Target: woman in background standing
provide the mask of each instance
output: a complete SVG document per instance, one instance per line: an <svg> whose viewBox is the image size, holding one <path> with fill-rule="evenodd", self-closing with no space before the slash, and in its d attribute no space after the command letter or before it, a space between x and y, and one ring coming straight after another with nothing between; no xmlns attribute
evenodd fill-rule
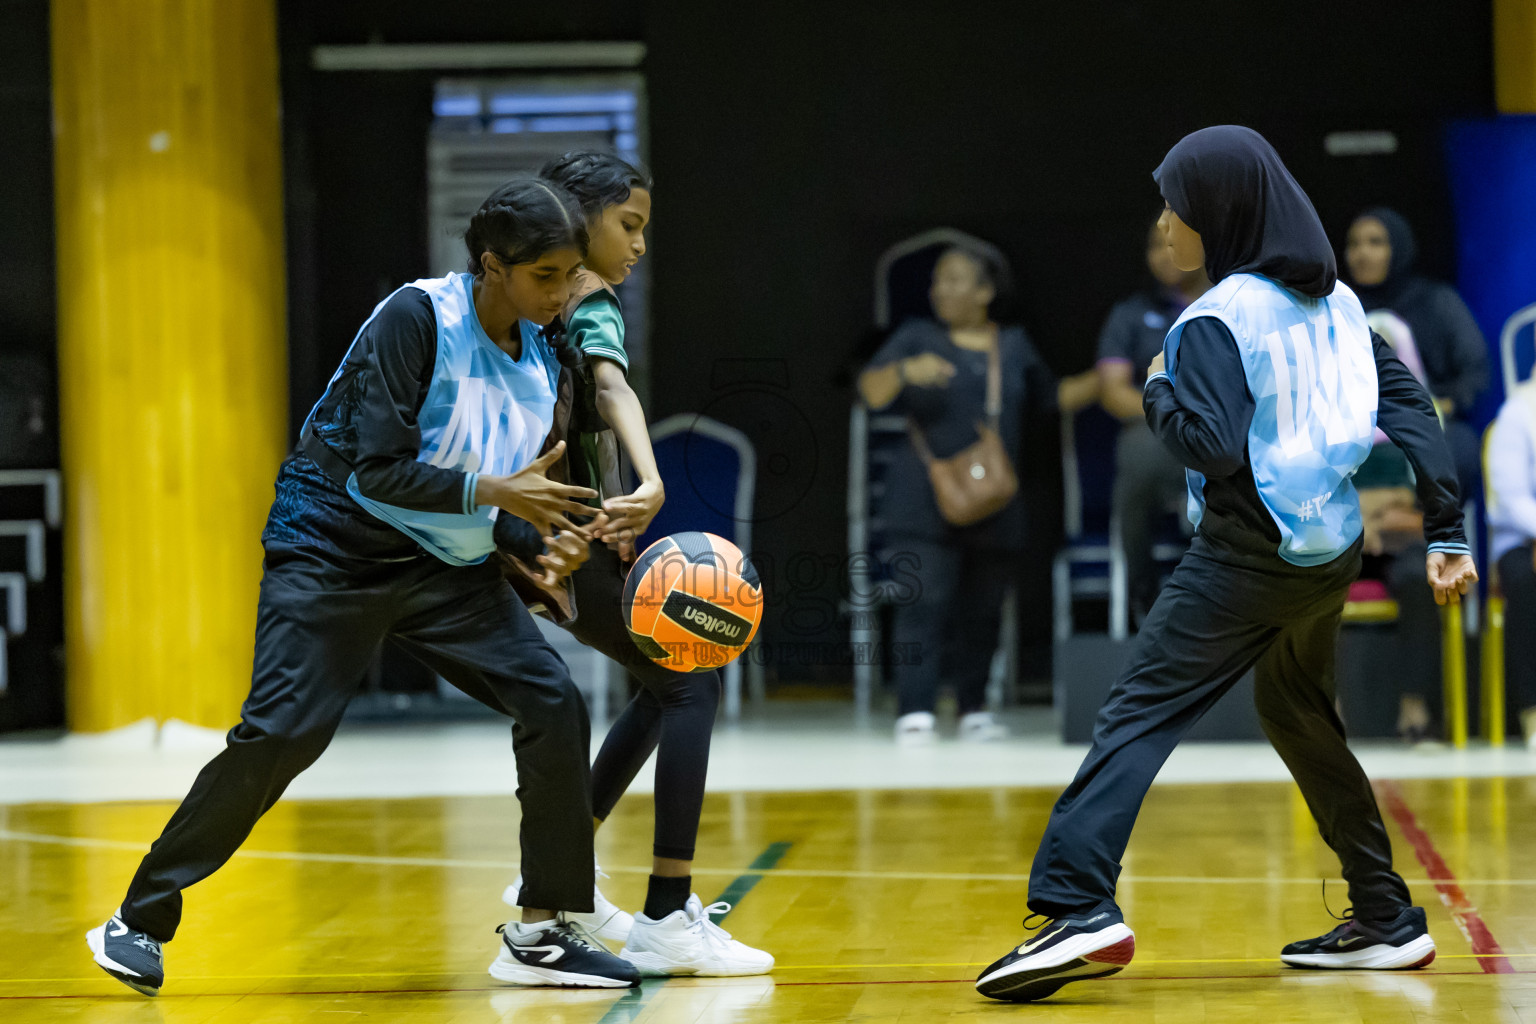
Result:
<svg viewBox="0 0 1536 1024"><path fill-rule="evenodd" d="M883 345L857 383L869 408L903 413L932 455L942 460L977 442L977 422L984 420L990 368L995 358L1001 382L998 433L1009 460L1017 468L1028 423L1054 418L1060 405L1078 409L1097 398L1097 378L1092 372L1059 384L1020 326L998 324L993 314L1010 285L1006 261L992 246L954 246L944 252L935 266L930 294L934 318L907 321ZM892 634L919 654L894 668L900 705L895 737L901 743L929 743L936 738L935 704L940 681L948 679L956 689L962 741L990 741L1008 734L984 706L988 671L998 639L1004 593L1015 575L1028 527L1025 498L1017 493L999 512L968 526L951 526L942 516L917 446L908 444L888 471L884 506L903 513L889 525L892 557L911 556L918 584L911 600L897 606Z"/></svg>

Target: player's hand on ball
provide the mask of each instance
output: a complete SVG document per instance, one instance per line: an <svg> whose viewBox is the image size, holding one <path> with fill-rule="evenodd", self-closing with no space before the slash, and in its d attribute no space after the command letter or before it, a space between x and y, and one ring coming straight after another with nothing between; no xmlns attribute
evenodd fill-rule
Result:
<svg viewBox="0 0 1536 1024"><path fill-rule="evenodd" d="M476 487L476 501L480 504L492 504L535 525L546 536L568 531L590 540L592 535L590 527L576 525L568 517L574 515L585 517L592 516L595 510L576 499L597 498L597 492L589 488L559 483L548 479L546 473L564 454L566 442L560 441L551 450L511 476L480 477Z"/></svg>
<svg viewBox="0 0 1536 1024"><path fill-rule="evenodd" d="M1165 360L1164 353L1160 350L1152 360L1147 369L1147 377L1149 378L1155 374L1165 372Z"/></svg>
<svg viewBox="0 0 1536 1024"><path fill-rule="evenodd" d="M1448 555L1443 552L1434 552L1427 555L1426 568L1428 581L1433 590L1437 605L1458 604L1462 595L1467 594L1479 577L1472 559L1469 555Z"/></svg>
<svg viewBox="0 0 1536 1024"><path fill-rule="evenodd" d="M664 489L660 482L643 482L632 494L606 499L604 509L610 518L606 526L596 532L598 539L613 547L625 562L633 559L635 538L644 534L664 503Z"/></svg>

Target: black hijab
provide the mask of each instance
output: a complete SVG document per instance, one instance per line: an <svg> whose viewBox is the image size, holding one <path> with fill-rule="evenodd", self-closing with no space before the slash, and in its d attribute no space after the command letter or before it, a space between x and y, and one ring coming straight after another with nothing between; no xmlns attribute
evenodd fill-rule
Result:
<svg viewBox="0 0 1536 1024"><path fill-rule="evenodd" d="M1214 285L1235 272L1263 275L1307 296L1320 297L1331 294L1338 275L1333 250L1312 204L1268 142L1252 129L1229 125L1201 129L1179 140L1153 174L1164 199L1185 223L1202 236L1207 274Z"/></svg>
<svg viewBox="0 0 1536 1024"><path fill-rule="evenodd" d="M1380 308L1392 308L1416 282L1416 276L1412 272L1417 253L1416 242L1411 227L1405 218L1393 209L1385 207L1373 207L1362 212L1352 222L1351 227L1363 219L1375 219L1383 225L1388 236L1391 252L1387 276L1377 285L1368 286L1352 283L1365 309L1369 311Z"/></svg>

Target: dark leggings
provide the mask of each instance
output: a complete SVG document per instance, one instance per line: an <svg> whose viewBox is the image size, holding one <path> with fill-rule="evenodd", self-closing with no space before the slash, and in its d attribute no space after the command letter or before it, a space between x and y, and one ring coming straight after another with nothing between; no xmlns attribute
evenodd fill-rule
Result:
<svg viewBox="0 0 1536 1024"><path fill-rule="evenodd" d="M600 544L593 544L588 562L572 576L578 614L568 630L583 643L620 663L641 686L609 730L592 768L593 814L605 820L653 751L658 751L654 794L655 808L654 857L693 860L705 788L712 729L720 698L721 685L719 672L679 673L660 667L640 653L629 636L620 603L625 571L614 552Z"/></svg>

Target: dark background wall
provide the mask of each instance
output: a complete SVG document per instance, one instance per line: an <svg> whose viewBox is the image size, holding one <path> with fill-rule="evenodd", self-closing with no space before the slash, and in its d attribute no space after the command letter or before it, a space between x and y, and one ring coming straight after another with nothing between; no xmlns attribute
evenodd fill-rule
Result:
<svg viewBox="0 0 1536 1024"><path fill-rule="evenodd" d="M56 384L56 305L48 0L0 0L0 468L56 467L58 458ZM58 534L49 533L46 578L27 587L27 633L9 642L9 690L0 695L0 731L61 724L63 716L62 675L62 579ZM33 490L8 489L0 493L0 519L35 519L41 514L40 495ZM21 544L6 540L6 570L20 567Z"/></svg>
<svg viewBox="0 0 1536 1024"><path fill-rule="evenodd" d="M1160 203L1148 173L1180 135L1209 123L1242 122L1268 135L1311 195L1330 231L1341 235L1353 210L1381 201L1399 206L1420 230L1425 270L1450 277L1451 229L1440 140L1444 119L1492 112L1491 26L1488 5L1408 0L1388 19L1357 6L1309 0L1284 6L1119 1L1068 5L779 2L768 6L675 1L648 5L591 3L565 14L452 3L285 4L289 104L307 103L308 130L289 139L308 153L313 215L313 268L293 290L316 308L294 310L314 328L295 342L294 415L301 419L367 308L397 283L425 270L423 154L432 75L339 75L301 71L309 42L643 39L651 118L650 154L658 185L653 247L652 415L704 409L748 431L763 454L755 551L772 565L770 640L818 639L832 623L843 545L847 391L833 384L870 322L872 264L886 245L941 223L995 239L1015 260L1024 322L1053 367L1063 374L1089 367L1100 322L1111 303L1140 284L1142 234ZM1326 132L1369 128L1395 131L1401 146L1393 156L1330 158L1322 147ZM838 666L804 666L793 676L842 678Z"/></svg>
<svg viewBox="0 0 1536 1024"><path fill-rule="evenodd" d="M1156 5L1127 0L1060 5L778 2L768 5L669 2L554 5L280 0L288 179L293 422L301 421L364 315L389 288L426 271L424 150L433 74L337 74L312 71L308 52L315 43L644 40L658 215L653 238L652 414L705 409L748 430L767 456L761 479L756 548L775 563L770 639L792 639L782 615L815 627L831 612L843 539L847 393L832 384L870 322L872 262L889 243L941 223L993 238L1015 259L1024 321L1055 370L1087 368L1101 317L1114 300L1139 285L1141 235L1158 202L1148 173L1172 142L1191 129L1220 121L1251 124L1273 140L1336 235L1357 207L1389 201L1415 221L1427 272L1449 278L1452 235L1441 147L1444 120L1493 112L1489 4L1402 0L1388 19L1375 7L1304 0L1281 7L1182 0ZM55 306L46 0L0 0L0 351L53 355ZM1390 128L1402 145L1392 157L1328 158L1321 141L1329 130ZM842 678L843 668L808 666L794 675Z"/></svg>
<svg viewBox="0 0 1536 1024"><path fill-rule="evenodd" d="M55 348L56 320L49 29L47 0L0 0L0 282L0 351L45 353L51 358Z"/></svg>

